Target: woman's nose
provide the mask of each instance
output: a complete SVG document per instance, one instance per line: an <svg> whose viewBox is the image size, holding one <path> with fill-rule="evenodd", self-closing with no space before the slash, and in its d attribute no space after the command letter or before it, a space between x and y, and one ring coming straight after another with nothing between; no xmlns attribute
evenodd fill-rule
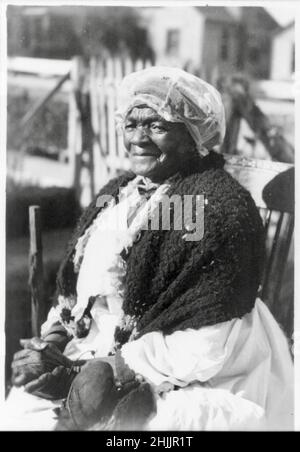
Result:
<svg viewBox="0 0 300 452"><path fill-rule="evenodd" d="M140 146L148 144L150 141L150 139L144 128L140 127L137 127L130 138L130 142L135 145Z"/></svg>

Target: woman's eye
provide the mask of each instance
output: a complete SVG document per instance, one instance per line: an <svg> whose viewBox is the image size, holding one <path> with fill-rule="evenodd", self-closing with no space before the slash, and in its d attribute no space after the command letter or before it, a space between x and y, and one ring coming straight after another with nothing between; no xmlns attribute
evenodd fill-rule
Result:
<svg viewBox="0 0 300 452"><path fill-rule="evenodd" d="M151 130L158 132L164 132L168 130L162 125L158 124L151 124Z"/></svg>
<svg viewBox="0 0 300 452"><path fill-rule="evenodd" d="M127 131L133 130L135 126L133 125L135 124L128 124L126 125L125 126L125 130L129 130Z"/></svg>

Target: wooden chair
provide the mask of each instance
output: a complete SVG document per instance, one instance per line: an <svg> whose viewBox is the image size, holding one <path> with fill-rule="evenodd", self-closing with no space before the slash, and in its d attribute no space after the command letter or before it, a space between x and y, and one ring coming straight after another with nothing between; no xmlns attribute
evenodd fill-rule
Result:
<svg viewBox="0 0 300 452"><path fill-rule="evenodd" d="M47 313L46 312L46 302L44 292L43 269L43 256L42 241L41 218L40 206L31 205L33 206L29 206L29 226L30 238L29 261L29 278L28 282L31 294L31 330L32 336L39 336L41 324L45 321Z"/></svg>
<svg viewBox="0 0 300 452"><path fill-rule="evenodd" d="M293 299L293 250L292 244L294 225L294 166L290 164L264 160L251 159L234 155L224 155L226 162L225 169L243 185L251 194L259 210L264 223L266 240L266 260L259 295L265 302L290 339L293 333L293 316L294 312Z"/></svg>

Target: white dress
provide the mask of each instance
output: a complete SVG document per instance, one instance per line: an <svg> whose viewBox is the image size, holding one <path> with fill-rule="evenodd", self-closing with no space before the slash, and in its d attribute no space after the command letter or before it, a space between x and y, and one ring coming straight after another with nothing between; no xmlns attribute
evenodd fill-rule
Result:
<svg viewBox="0 0 300 452"><path fill-rule="evenodd" d="M148 421L147 430L293 430L293 366L286 338L267 307L261 300L257 298L253 311L241 318L198 329L189 329L168 335L157 332L149 333L124 345L121 353L128 366L155 385L167 382L181 388L157 395L157 413ZM125 247L131 246L144 221L147 205L143 205L128 228L127 223L128 211L139 204L140 195L135 188L136 179L128 185L128 189L120 203L111 205L96 218L90 230L90 237L85 248L77 283L77 303L73 311L76 318L80 318L90 295L99 295L91 311L93 319L90 331L86 338L73 338L68 344L64 353L72 359L89 359L92 350L96 357L107 356L114 343L114 330L122 315L122 289L120 282L124 269L119 253ZM0 419L1 430L52 430L56 422L56 416L53 410L61 401L52 402L28 394L21 388L13 388L7 400ZM43 328L44 332L58 317L58 312L53 307ZM155 202L167 187L161 185L151 198Z"/></svg>

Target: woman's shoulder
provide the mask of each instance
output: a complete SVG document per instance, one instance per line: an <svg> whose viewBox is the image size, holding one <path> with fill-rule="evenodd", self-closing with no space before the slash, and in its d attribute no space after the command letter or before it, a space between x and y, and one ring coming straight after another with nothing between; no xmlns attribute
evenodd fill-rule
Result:
<svg viewBox="0 0 300 452"><path fill-rule="evenodd" d="M250 194L247 190L222 167L212 167L207 168L202 171L198 171L188 175L182 180L182 189L195 194L203 192L207 195L209 195L218 199L234 199L249 198Z"/></svg>
<svg viewBox="0 0 300 452"><path fill-rule="evenodd" d="M228 224L232 227L235 224L242 229L248 224L258 232L261 230L262 224L259 212L249 191L247 190L223 168L219 167L210 167L203 171L188 175L182 182L182 186L178 187L180 194L197 195L203 195L205 199L205 206L206 218L220 226Z"/></svg>

